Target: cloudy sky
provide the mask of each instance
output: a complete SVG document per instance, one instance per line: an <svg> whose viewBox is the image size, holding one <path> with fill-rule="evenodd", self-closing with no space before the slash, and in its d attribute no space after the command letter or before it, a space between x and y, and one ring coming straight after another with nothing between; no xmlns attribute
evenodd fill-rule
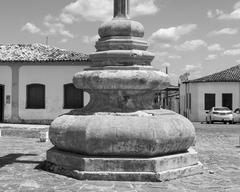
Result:
<svg viewBox="0 0 240 192"><path fill-rule="evenodd" d="M131 17L135 20L139 21L145 26L145 39L150 42L149 50L155 53L156 56L153 62L153 66L162 70L167 66L169 67L169 73L173 84L177 84L178 76L189 71L191 79L206 75L240 64L240 0L130 0L131 4ZM48 35L50 45L65 49L89 53L95 51L94 43L97 38L97 30L101 23L112 18L112 14L113 0L0 0L0 44L33 43L45 43Z"/></svg>

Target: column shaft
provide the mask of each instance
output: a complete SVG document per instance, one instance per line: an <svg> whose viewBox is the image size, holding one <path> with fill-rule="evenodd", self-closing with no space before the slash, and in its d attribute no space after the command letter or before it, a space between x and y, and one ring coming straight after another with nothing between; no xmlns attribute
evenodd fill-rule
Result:
<svg viewBox="0 0 240 192"><path fill-rule="evenodd" d="M128 17L129 9L129 0L114 0L114 17L126 17L124 18Z"/></svg>

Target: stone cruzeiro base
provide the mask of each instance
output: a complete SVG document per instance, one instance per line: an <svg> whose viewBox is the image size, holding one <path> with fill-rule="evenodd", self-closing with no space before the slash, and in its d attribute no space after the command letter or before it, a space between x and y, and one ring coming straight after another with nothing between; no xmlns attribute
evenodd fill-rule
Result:
<svg viewBox="0 0 240 192"><path fill-rule="evenodd" d="M126 181L149 181L154 182L161 181L165 181L187 176L198 174L203 172L203 168L202 164L198 161L197 157L197 153L191 147L187 152L183 153L151 158L131 158L109 157L93 157L81 155L79 154L61 151L55 148L53 148L47 151L47 159L44 166L45 170L59 174L72 177L81 180L103 180Z"/></svg>

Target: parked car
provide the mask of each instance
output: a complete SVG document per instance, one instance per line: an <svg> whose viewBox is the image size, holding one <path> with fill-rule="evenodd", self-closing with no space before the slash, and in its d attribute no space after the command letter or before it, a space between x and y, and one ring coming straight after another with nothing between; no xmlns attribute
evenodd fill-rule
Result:
<svg viewBox="0 0 240 192"><path fill-rule="evenodd" d="M233 123L240 123L240 108L238 108L234 110L233 117Z"/></svg>
<svg viewBox="0 0 240 192"><path fill-rule="evenodd" d="M233 112L227 107L213 107L208 111L210 112L206 112L207 114L206 118L206 122L211 124L212 123L217 122L221 122L228 123L226 122L233 123Z"/></svg>

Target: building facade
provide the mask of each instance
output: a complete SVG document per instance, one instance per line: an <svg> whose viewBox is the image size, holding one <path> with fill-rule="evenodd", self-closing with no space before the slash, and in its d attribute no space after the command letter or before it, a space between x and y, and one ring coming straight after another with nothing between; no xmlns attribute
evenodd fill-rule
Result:
<svg viewBox="0 0 240 192"><path fill-rule="evenodd" d="M88 56L83 54L67 51L52 47L36 44L31 45L1 45L0 48L0 122L39 123L48 123L61 114L66 113L71 110L76 108L80 108L87 104L89 100L89 94L73 87L72 80L74 74L87 68L90 64L88 60Z"/></svg>
<svg viewBox="0 0 240 192"><path fill-rule="evenodd" d="M180 113L180 108L179 110L180 105L179 100L179 87L177 86L171 85L167 87L167 88L156 93L155 96L154 102L156 106L156 108L161 108L171 110L177 113Z"/></svg>
<svg viewBox="0 0 240 192"><path fill-rule="evenodd" d="M188 118L192 121L198 121L202 122L206 120L206 112L212 107L217 107L219 106L228 107L233 110L240 107L240 65L238 65L220 72L197 79L184 82L180 84L180 113Z"/></svg>

